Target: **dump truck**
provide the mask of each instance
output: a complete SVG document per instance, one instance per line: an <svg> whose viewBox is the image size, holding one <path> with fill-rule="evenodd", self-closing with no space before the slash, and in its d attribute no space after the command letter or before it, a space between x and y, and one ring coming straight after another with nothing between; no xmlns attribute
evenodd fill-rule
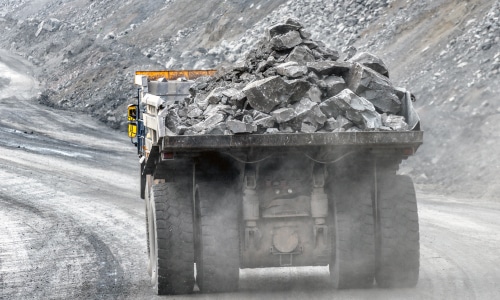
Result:
<svg viewBox="0 0 500 300"><path fill-rule="evenodd" d="M189 71L137 71L135 77L138 94L136 103L128 107L129 135L137 147L140 160L140 193L145 202L149 263L148 270L157 293L172 295L192 293L195 285L204 293L233 291L237 289L240 269L251 268L312 266L328 266L332 287L340 289L379 287L414 287L419 278L419 230L416 194L411 178L397 173L400 163L415 153L424 140L419 118L412 104L412 95L408 92L403 96L401 114L409 125L409 131L355 131L299 133L209 135L174 135L166 127L168 102L181 101L189 94L189 87L196 77L213 75L215 71L193 70Z"/></svg>

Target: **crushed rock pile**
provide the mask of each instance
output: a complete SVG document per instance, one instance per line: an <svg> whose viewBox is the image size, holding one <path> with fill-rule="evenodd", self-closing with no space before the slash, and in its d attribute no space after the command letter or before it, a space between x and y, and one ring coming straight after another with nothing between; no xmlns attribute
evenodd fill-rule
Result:
<svg viewBox="0 0 500 300"><path fill-rule="evenodd" d="M403 117L399 115L401 111L401 102L406 90L392 86L387 68L379 58L369 53L350 53L347 60L339 61L339 52L326 48L322 42L310 40L311 36L296 19L289 19L284 22L271 26L266 37L243 59L228 68L219 70L215 76L197 78L190 89L191 96L182 101L167 102L166 125L172 135L230 134L247 133L289 133L300 132L304 133L346 131L402 130L409 129Z"/></svg>

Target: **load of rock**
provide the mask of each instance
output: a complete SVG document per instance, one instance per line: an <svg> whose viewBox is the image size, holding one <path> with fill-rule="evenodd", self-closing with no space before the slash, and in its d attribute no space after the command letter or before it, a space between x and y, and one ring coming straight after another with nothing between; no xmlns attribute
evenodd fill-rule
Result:
<svg viewBox="0 0 500 300"><path fill-rule="evenodd" d="M249 52L245 59L225 68L221 68L214 76L197 78L189 90L190 96L181 101L169 101L165 102L166 116L166 125L169 135L184 135L260 133L309 133L318 132L407 130L408 126L401 114L401 103L405 90L394 87L389 79L389 73L386 66L377 56L365 52L352 54L344 60L340 60L339 52L326 48L322 42L310 40L311 36L296 19L289 19L283 22L269 27L265 38Z"/></svg>

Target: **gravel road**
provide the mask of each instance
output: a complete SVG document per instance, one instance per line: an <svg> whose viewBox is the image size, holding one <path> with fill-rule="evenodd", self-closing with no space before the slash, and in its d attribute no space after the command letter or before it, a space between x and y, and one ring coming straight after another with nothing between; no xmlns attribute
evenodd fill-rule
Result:
<svg viewBox="0 0 500 300"><path fill-rule="evenodd" d="M29 65L5 52L0 52L0 78L4 78L0 98L0 299L108 299L112 298L145 299L156 298L148 281L143 201L139 197L137 158L132 145L122 133L112 131L88 117L69 112L53 110L37 104L29 98L37 92L37 83L29 76ZM197 294L174 298L179 299L354 299L492 299L500 295L500 259L498 253L500 246L500 204L489 201L467 201L439 195L438 191L424 193L418 191L421 235L421 277L416 289L388 290L378 289L339 291L329 289L327 268L292 268L257 270L241 270L240 290L234 294L202 295Z"/></svg>

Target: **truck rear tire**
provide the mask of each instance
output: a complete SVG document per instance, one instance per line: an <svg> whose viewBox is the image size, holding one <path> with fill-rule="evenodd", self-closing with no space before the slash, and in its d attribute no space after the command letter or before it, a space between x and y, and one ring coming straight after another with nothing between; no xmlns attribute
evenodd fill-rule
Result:
<svg viewBox="0 0 500 300"><path fill-rule="evenodd" d="M330 203L334 214L332 236L332 256L329 267L333 285L335 289L367 288L373 286L375 270L375 252L374 221L370 182L342 180L333 183L333 193L330 193Z"/></svg>
<svg viewBox="0 0 500 300"><path fill-rule="evenodd" d="M196 268L197 272L196 279L201 292L206 293L229 292L234 291L238 289L239 276L239 203L241 202L235 189L230 183L222 181L210 181L198 183L195 197L196 247Z"/></svg>
<svg viewBox="0 0 500 300"><path fill-rule="evenodd" d="M419 229L417 205L415 191L411 178L407 176L394 176L391 178L385 179L379 184L377 238L377 265L376 279L378 286L386 288L404 288L413 287L417 285L419 274Z"/></svg>
<svg viewBox="0 0 500 300"><path fill-rule="evenodd" d="M145 203L145 217L146 229L146 233L148 260L148 273L151 277L152 273L152 266L150 242L150 225L151 227L150 219L152 223L152 219L150 217L151 212L150 203L150 191L148 186L145 187L145 193L144 191L145 197L144 199Z"/></svg>
<svg viewBox="0 0 500 300"><path fill-rule="evenodd" d="M154 184L151 193L151 204L153 220L153 230L155 234L154 241L151 251L153 255L153 268L152 281L158 295L172 295L187 294L192 292L194 287L194 250L192 197L190 191L189 184L185 183L171 182Z"/></svg>

